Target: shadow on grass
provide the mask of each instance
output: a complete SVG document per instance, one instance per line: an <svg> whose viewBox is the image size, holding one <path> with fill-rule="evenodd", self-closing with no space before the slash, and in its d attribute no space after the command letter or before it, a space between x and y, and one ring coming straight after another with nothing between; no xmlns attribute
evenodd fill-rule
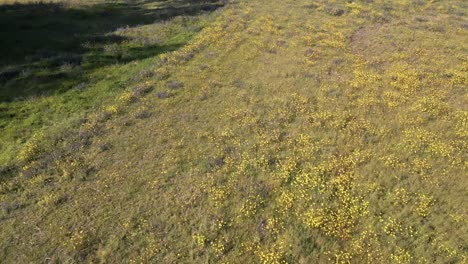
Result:
<svg viewBox="0 0 468 264"><path fill-rule="evenodd" d="M214 11L222 6L217 0L159 0L153 1L117 3L106 3L75 8L68 8L62 4L52 3L17 4L0 6L0 64L0 102L55 92L59 92L73 87L73 83L80 83L80 72L91 70L108 65L139 60L177 49L182 44L168 45L145 45L141 47L126 48L124 52L114 51L105 52L95 47L116 46L131 40L121 36L114 35L110 33L119 28L131 27L165 21L177 16L194 16L204 12ZM62 81L71 82L67 85L58 84Z"/></svg>

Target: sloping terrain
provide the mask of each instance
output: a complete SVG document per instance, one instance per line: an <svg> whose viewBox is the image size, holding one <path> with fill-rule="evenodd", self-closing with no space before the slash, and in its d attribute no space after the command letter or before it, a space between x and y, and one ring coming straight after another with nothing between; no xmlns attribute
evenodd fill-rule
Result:
<svg viewBox="0 0 468 264"><path fill-rule="evenodd" d="M76 127L80 120L96 110L100 105L113 99L132 83L153 73L147 69L157 61L157 56L177 49L184 45L198 32L215 17L214 11L223 6L218 0L209 0L127 1L71 1L52 3L31 3L27 0L14 4L5 4L5 0L0 0L0 51L1 55L0 60L0 174L3 167L14 165L19 152L30 137L38 137L42 134L49 134L72 127Z"/></svg>
<svg viewBox="0 0 468 264"><path fill-rule="evenodd" d="M4 262L201 263L466 263L468 242L467 207L468 136L467 55L467 3L463 1L373 1L233 0L217 14L216 20L208 25L187 44L175 51L160 55L148 69L152 74L130 86L112 101L102 105L99 112L88 115L77 129L31 139L20 153L21 168L4 175L0 191L3 210L0 220L0 257Z"/></svg>

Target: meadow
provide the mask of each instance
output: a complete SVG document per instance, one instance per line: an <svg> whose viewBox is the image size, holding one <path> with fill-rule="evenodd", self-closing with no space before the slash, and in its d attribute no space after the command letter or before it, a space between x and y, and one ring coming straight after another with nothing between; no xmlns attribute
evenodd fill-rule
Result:
<svg viewBox="0 0 468 264"><path fill-rule="evenodd" d="M0 166L0 259L8 263L299 263L467 263L468 242L467 180L468 162L468 56L468 3L459 0L435 1L405 0L344 1L272 0L191 1L172 1L23 4L6 3L0 6L1 39L0 110L1 147Z"/></svg>
<svg viewBox="0 0 468 264"><path fill-rule="evenodd" d="M0 6L0 26L3 30L0 45L0 115L0 164L11 164L25 142L36 134L45 133L53 127L57 129L74 126L78 119L82 119L104 102L115 97L140 75L152 75L147 69L154 63L157 55L178 49L206 24L208 20L205 14L222 6L219 2L201 1L194 3L189 1L123 2L90 2L27 3L5 4Z"/></svg>

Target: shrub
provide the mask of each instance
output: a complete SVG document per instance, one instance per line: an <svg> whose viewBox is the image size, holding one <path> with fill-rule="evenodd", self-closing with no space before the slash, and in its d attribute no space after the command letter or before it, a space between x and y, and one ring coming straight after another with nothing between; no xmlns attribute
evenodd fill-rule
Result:
<svg viewBox="0 0 468 264"><path fill-rule="evenodd" d="M161 99L165 99L169 97L169 94L168 93L164 91L159 91L161 92L156 93L157 98Z"/></svg>
<svg viewBox="0 0 468 264"><path fill-rule="evenodd" d="M166 83L166 87L170 89L179 89L184 87L184 84L181 82L174 81L170 81Z"/></svg>
<svg viewBox="0 0 468 264"><path fill-rule="evenodd" d="M138 97L139 97L150 92L153 88L153 87L145 85L141 86L137 86L133 88L132 92L133 96Z"/></svg>
<svg viewBox="0 0 468 264"><path fill-rule="evenodd" d="M131 79L136 82L140 82L144 80L146 80L154 76L156 74L153 71L149 70L143 70L139 72Z"/></svg>
<svg viewBox="0 0 468 264"><path fill-rule="evenodd" d="M145 110L140 110L134 114L135 118L139 119L143 119L148 118L152 115L151 114L149 111Z"/></svg>

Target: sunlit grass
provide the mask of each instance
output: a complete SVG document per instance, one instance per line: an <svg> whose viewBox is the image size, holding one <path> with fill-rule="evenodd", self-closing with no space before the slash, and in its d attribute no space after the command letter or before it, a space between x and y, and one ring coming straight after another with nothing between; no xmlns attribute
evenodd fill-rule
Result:
<svg viewBox="0 0 468 264"><path fill-rule="evenodd" d="M111 100L137 81L149 77L139 76L140 72L149 71L157 61L156 55L175 50L179 48L207 23L207 16L189 16L197 6L188 8L183 2L177 2L178 11L164 11L169 3L157 4L161 13L150 14L154 20L137 18L145 12L151 12L146 5L135 3L133 7L138 7L142 11L135 11L123 3L111 3L107 5L69 7L38 3L11 6L7 5L1 6L5 15L0 21L5 27L10 27L13 20L18 32L5 31L5 45L0 47L6 55L0 61L0 74L11 72L19 74L4 80L0 77L0 130L0 162L1 166L14 165L15 159L23 145L36 134L53 133L54 129L73 126L90 113L95 111L106 101ZM27 17L36 12L50 13L51 18L40 16ZM33 38L42 39L41 34L51 34L46 40L30 43ZM17 39L18 44L10 46L11 39ZM62 28L57 29L48 25L56 23ZM35 28L35 24L45 24L44 28ZM28 32L21 33L23 26ZM126 14L126 8L130 10L130 14ZM137 20L142 25L135 25Z"/></svg>
<svg viewBox="0 0 468 264"><path fill-rule="evenodd" d="M349 4L339 1L256 1L233 1L210 23L186 45L175 51L158 55L144 76L103 104L76 128L57 135L39 134L22 147L19 172L2 182L0 193L3 201L1 254L7 260L35 261L44 256L58 262L89 262L229 263L466 263L467 222L466 213L467 129L467 38L463 15L467 8L463 1L357 1ZM10 248L23 253L14 256Z"/></svg>

